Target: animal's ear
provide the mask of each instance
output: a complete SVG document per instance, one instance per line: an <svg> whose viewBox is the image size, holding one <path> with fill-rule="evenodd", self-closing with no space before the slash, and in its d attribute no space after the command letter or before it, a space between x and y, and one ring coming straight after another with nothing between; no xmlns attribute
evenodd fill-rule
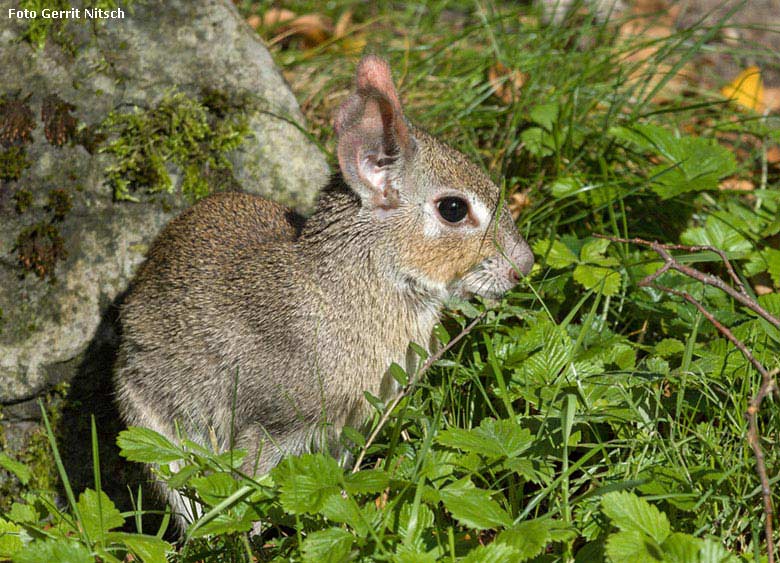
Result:
<svg viewBox="0 0 780 563"><path fill-rule="evenodd" d="M335 120L335 126L338 137L338 146L337 150L340 167L345 180L361 197L365 205L388 211L400 205L397 189L390 185L389 176L391 167L410 156L414 143L404 117L397 92L393 83L389 65L381 58L370 55L363 58L358 65L354 90L339 108Z"/></svg>

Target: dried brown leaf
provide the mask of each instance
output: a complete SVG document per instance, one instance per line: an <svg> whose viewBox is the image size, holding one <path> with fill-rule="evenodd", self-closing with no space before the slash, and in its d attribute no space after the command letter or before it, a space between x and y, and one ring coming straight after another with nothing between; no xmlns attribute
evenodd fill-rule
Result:
<svg viewBox="0 0 780 563"><path fill-rule="evenodd" d="M513 219L517 219L522 211L527 208L532 204L528 191L521 192L514 192L509 198L508 207Z"/></svg>
<svg viewBox="0 0 780 563"><path fill-rule="evenodd" d="M339 38L344 37L347 33L352 23L352 17L353 13L351 9L347 9L340 15L335 25L333 34L335 38Z"/></svg>
<svg viewBox="0 0 780 563"><path fill-rule="evenodd" d="M744 191L753 191L755 188L755 184L751 180L735 178L736 177L731 177L725 179L719 183L719 190Z"/></svg>
<svg viewBox="0 0 780 563"><path fill-rule="evenodd" d="M493 91L494 95L499 98L502 102L508 105L512 103L519 98L521 90L527 79L527 75L516 69L510 69L498 61L488 69L488 79Z"/></svg>
<svg viewBox="0 0 780 563"><path fill-rule="evenodd" d="M248 16L246 20L248 25L253 29L257 30L263 23L263 19L257 14L253 14Z"/></svg>

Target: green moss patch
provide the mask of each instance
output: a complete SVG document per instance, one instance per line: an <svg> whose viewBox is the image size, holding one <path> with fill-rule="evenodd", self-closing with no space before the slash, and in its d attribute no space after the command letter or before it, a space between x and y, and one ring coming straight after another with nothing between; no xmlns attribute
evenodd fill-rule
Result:
<svg viewBox="0 0 780 563"><path fill-rule="evenodd" d="M102 129L110 141L100 151L115 156L116 162L107 168L106 175L116 199L138 201L137 192L142 191L150 194L162 192L171 194L175 189L166 165L174 165L182 171L181 191L191 201L195 201L219 189L224 183L225 174L232 177L232 165L226 157L227 153L237 148L249 132L246 115L239 102L229 102L226 96L204 96L204 101L198 101L182 93L170 92L155 107L144 110L138 108L132 113L112 112L103 122Z"/></svg>
<svg viewBox="0 0 780 563"><path fill-rule="evenodd" d="M22 146L14 146L6 149L0 149L0 180L7 181L15 181L19 179L23 171L31 165L27 157L26 149Z"/></svg>

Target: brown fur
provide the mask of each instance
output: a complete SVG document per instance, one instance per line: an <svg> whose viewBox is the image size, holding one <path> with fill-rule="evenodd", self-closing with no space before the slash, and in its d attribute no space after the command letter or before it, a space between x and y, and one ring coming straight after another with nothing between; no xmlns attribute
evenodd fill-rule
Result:
<svg viewBox="0 0 780 563"><path fill-rule="evenodd" d="M250 451L244 469L249 473L269 471L284 454L330 446L345 425L360 426L368 413L364 392L387 398L395 387L385 371L393 361L414 370L408 343L427 345L445 299L452 294L500 295L515 284L517 269L527 274L533 256L504 209L495 220L500 190L462 155L405 122L386 62L367 56L358 69L357 87L337 117L341 174L321 195L315 212L302 227L290 210L256 196L231 192L208 197L171 222L155 241L129 292L122 313L123 335L115 381L119 408L127 424L150 427L174 439L176 423L192 439L204 442L212 430L223 449L234 444ZM464 224L450 225L438 217L435 203L442 194L459 194L476 202ZM184 511L181 498L170 496L177 510Z"/></svg>

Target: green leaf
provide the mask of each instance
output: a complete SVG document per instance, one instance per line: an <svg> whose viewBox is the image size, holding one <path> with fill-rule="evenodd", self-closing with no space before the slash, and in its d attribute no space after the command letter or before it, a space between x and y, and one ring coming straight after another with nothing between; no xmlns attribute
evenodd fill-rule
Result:
<svg viewBox="0 0 780 563"><path fill-rule="evenodd" d="M224 472L218 472L203 476L194 478L190 480L190 485L197 491L199 495L208 505L213 506L221 502L237 491L239 486L237 481L229 474Z"/></svg>
<svg viewBox="0 0 780 563"><path fill-rule="evenodd" d="M77 504L82 519L80 523L92 541L102 538L109 530L122 526L124 523L124 519L119 511L103 490L99 494L95 491L91 489L86 489L79 497Z"/></svg>
<svg viewBox="0 0 780 563"><path fill-rule="evenodd" d="M664 554L664 561L667 563L692 563L698 561L698 556L703 544L702 541L688 534L680 533L673 533L663 542L662 547Z"/></svg>
<svg viewBox="0 0 780 563"><path fill-rule="evenodd" d="M562 242L558 240L552 241L548 239L539 239L533 245L534 253L538 256L545 259L547 266L557 269L565 268L578 262L578 258L571 249Z"/></svg>
<svg viewBox="0 0 780 563"><path fill-rule="evenodd" d="M558 121L559 109L559 105L556 103L547 103L534 106L530 111L530 120L548 131L552 131L554 124Z"/></svg>
<svg viewBox="0 0 780 563"><path fill-rule="evenodd" d="M183 459L187 454L175 446L165 437L150 429L138 427L130 427L119 433L117 443L120 449L120 454L129 460L146 463L155 463L164 464Z"/></svg>
<svg viewBox="0 0 780 563"><path fill-rule="evenodd" d="M399 365L393 361L388 369L390 374L397 383L403 387L407 385L409 379L407 374L405 370Z"/></svg>
<svg viewBox="0 0 780 563"><path fill-rule="evenodd" d="M490 529L499 526L508 526L511 522L511 518L491 496L490 491L475 488L469 479L463 479L450 485L439 491L441 499L454 518L467 527L478 529Z"/></svg>
<svg viewBox="0 0 780 563"><path fill-rule="evenodd" d="M16 524L0 518L0 559L8 558L12 556L23 548L23 544L20 535L22 532L22 528Z"/></svg>
<svg viewBox="0 0 780 563"><path fill-rule="evenodd" d="M670 525L666 515L643 499L630 492L619 491L607 493L602 500L602 510L612 521L614 525L625 532L638 532L648 535L660 544L670 535Z"/></svg>
<svg viewBox="0 0 780 563"><path fill-rule="evenodd" d="M496 539L496 543L504 543L512 546L517 552L516 561L524 561L542 553L546 545L551 541L550 530L554 522L550 519L535 519L522 522L501 532Z"/></svg>
<svg viewBox="0 0 780 563"><path fill-rule="evenodd" d="M400 544L392 559L393 563L436 563L439 559L437 550L432 550L426 553L423 553L412 547L406 545Z"/></svg>
<svg viewBox="0 0 780 563"><path fill-rule="evenodd" d="M530 127L521 133L520 138L526 149L535 156L541 157L553 154L554 148L550 134L540 127Z"/></svg>
<svg viewBox="0 0 780 563"><path fill-rule="evenodd" d="M172 551L172 546L167 542L157 537L143 534L136 534L120 532L112 532L107 535L108 541L124 544L131 552L145 563L167 563L166 553Z"/></svg>
<svg viewBox="0 0 780 563"><path fill-rule="evenodd" d="M521 476L531 482L539 484L548 484L551 482L554 472L553 468L546 462L538 459L519 458L516 458L505 461L503 466Z"/></svg>
<svg viewBox="0 0 780 563"><path fill-rule="evenodd" d="M557 199L562 199L575 194L581 190L583 186L582 182L577 177L564 177L562 178L558 178L549 186L552 196Z"/></svg>
<svg viewBox="0 0 780 563"><path fill-rule="evenodd" d="M711 214L706 220L704 227L689 228L680 235L680 239L683 244L692 245L710 245L730 253L748 253L752 248L751 242L744 237L737 229L733 227L724 219Z"/></svg>
<svg viewBox="0 0 780 563"><path fill-rule="evenodd" d="M21 551L17 552L13 559L14 563L95 563L95 559L87 547L68 538L62 538L57 540L35 541L30 544Z"/></svg>
<svg viewBox="0 0 780 563"><path fill-rule="evenodd" d="M607 239L595 238L585 243L580 251L580 261L587 263L598 263L598 261L604 258L604 254L611 241Z"/></svg>
<svg viewBox="0 0 780 563"><path fill-rule="evenodd" d="M325 498L319 512L331 521L347 524L353 528L358 536L365 537L369 531L368 526L362 514L360 509L354 499L350 497L344 498L340 491L332 493Z"/></svg>
<svg viewBox="0 0 780 563"><path fill-rule="evenodd" d="M712 539L703 540L701 549L699 553L699 563L738 563L740 560L729 552L719 543Z"/></svg>
<svg viewBox="0 0 780 563"><path fill-rule="evenodd" d="M664 561L664 558L660 548L651 538L639 531L623 531L615 533L609 536L606 543L605 550L607 556L612 563L656 563Z"/></svg>
<svg viewBox="0 0 780 563"><path fill-rule="evenodd" d="M343 563L352 559L350 552L355 539L349 532L339 528L331 528L326 530L313 532L304 540L301 546L301 550L303 555L303 561L307 563Z"/></svg>
<svg viewBox="0 0 780 563"><path fill-rule="evenodd" d="M18 478L20 482L24 485L28 483L31 477L31 471L27 466L15 460L3 452L0 452L0 467L8 471Z"/></svg>
<svg viewBox="0 0 780 563"><path fill-rule="evenodd" d="M668 357L680 354L685 350L685 344L677 339L670 338L666 338L657 343L654 348L655 354L661 357Z"/></svg>
<svg viewBox="0 0 780 563"><path fill-rule="evenodd" d="M480 546L470 551L467 556L460 560L461 563L505 563L511 561L521 561L524 559L517 559L516 551L512 546L507 544L492 543L485 546Z"/></svg>
<svg viewBox="0 0 780 563"><path fill-rule="evenodd" d="M35 523L38 519L38 514L34 507L28 504L24 504L15 502L11 505L11 509L6 516L10 521L18 523Z"/></svg>
<svg viewBox="0 0 780 563"><path fill-rule="evenodd" d="M254 511L250 511L245 503L237 506L232 509L220 512L215 516L202 524L203 519L197 522L189 528L188 533L189 537L203 537L209 535L222 535L242 532L246 532L252 529L255 516Z"/></svg>
<svg viewBox="0 0 780 563"><path fill-rule="evenodd" d="M660 126L646 124L636 125L630 128L618 127L610 129L610 135L633 144L643 152L652 152L664 158L665 162L650 171L651 187L663 200L685 192L717 189L719 179L732 174L737 168L736 160L733 153L720 145L713 139L689 136L680 136Z"/></svg>
<svg viewBox="0 0 780 563"><path fill-rule="evenodd" d="M486 418L481 423L479 427L468 430L456 428L451 428L439 433L437 443L471 453L476 453L490 458L515 457L530 447L533 441L533 437L528 429L522 428L519 424L507 419L496 420L491 418Z"/></svg>
<svg viewBox="0 0 780 563"><path fill-rule="evenodd" d="M603 295L608 296L614 295L619 292L621 284L621 277L619 273L608 268L587 264L580 264L574 269L573 276L575 280L587 289L593 289L600 290Z"/></svg>
<svg viewBox="0 0 780 563"><path fill-rule="evenodd" d="M381 492L388 486L389 480L389 476L384 470L376 469L368 469L346 475L345 480L345 490L351 494L375 494Z"/></svg>
<svg viewBox="0 0 780 563"><path fill-rule="evenodd" d="M775 286L780 286L780 250L768 247L761 251L761 256L766 260L767 270Z"/></svg>
<svg viewBox="0 0 780 563"><path fill-rule="evenodd" d="M414 513L414 506L409 502L402 504L398 518L398 527L397 531L400 536L414 540L418 539L421 535L423 531L432 526L435 518L433 512L429 507L422 503L418 504L416 513Z"/></svg>
<svg viewBox="0 0 780 563"><path fill-rule="evenodd" d="M299 457L288 458L278 465L272 472L273 479L280 486L280 500L284 508L293 514L312 513L318 512L324 499L333 492L340 492L340 484L342 480L342 470L332 457L321 454L306 454Z"/></svg>

